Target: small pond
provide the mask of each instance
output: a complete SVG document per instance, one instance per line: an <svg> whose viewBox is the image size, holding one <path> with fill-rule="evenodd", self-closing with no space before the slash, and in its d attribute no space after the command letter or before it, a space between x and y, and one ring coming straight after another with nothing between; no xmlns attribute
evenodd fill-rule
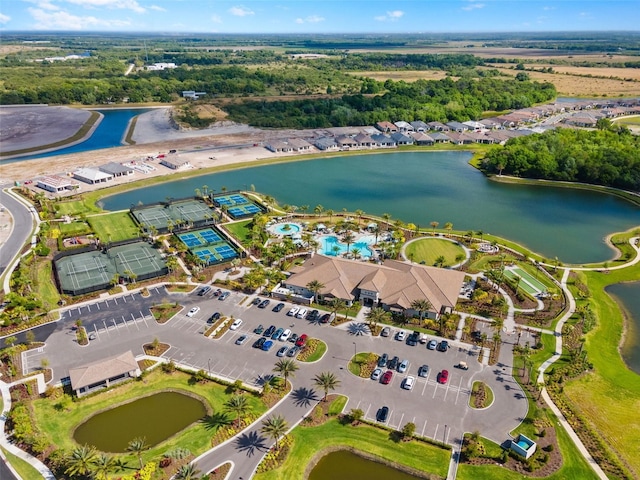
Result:
<svg viewBox="0 0 640 480"><path fill-rule="evenodd" d="M138 437L144 437L147 445L152 446L156 445L200 419L206 415L206 409L202 401L187 395L176 392L162 392L125 404L121 405L93 416L76 428L73 436L75 441L82 445L86 444L95 446L98 450L116 453L125 452L129 442Z"/></svg>
<svg viewBox="0 0 640 480"><path fill-rule="evenodd" d="M349 451L343 450L339 450L323 456L311 472L309 476L309 480L349 480L357 479L378 480L412 480L419 478L403 472L383 464L366 459Z"/></svg>
<svg viewBox="0 0 640 480"><path fill-rule="evenodd" d="M625 317L625 334L623 343L621 347L622 358L630 369L639 374L640 374L640 282L631 282L607 286L606 290L618 303Z"/></svg>

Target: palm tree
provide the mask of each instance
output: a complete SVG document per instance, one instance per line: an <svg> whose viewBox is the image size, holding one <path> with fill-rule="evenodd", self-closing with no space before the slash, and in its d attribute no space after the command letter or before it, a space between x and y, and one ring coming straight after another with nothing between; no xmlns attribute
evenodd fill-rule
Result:
<svg viewBox="0 0 640 480"><path fill-rule="evenodd" d="M389 322L391 318L391 313L379 307L375 307L370 310L366 315L366 316L370 329L373 330L378 323L382 323Z"/></svg>
<svg viewBox="0 0 640 480"><path fill-rule="evenodd" d="M436 266L441 267L442 267L445 262L446 262L446 259L442 254L435 259L435 262Z"/></svg>
<svg viewBox="0 0 640 480"><path fill-rule="evenodd" d="M334 214L335 213L334 210L330 209L326 211L326 213L329 217L329 223L332 223L332 217Z"/></svg>
<svg viewBox="0 0 640 480"><path fill-rule="evenodd" d="M347 244L347 253L349 253L350 244L355 240L355 237L352 232L348 231L347 231L342 235L341 240L342 242Z"/></svg>
<svg viewBox="0 0 640 480"><path fill-rule="evenodd" d="M142 453L148 449L149 447L146 442L144 437L137 437L130 441L126 449L129 452L135 454L138 458L140 464L140 468L144 467L143 466L142 457Z"/></svg>
<svg viewBox="0 0 640 480"><path fill-rule="evenodd" d="M278 439L286 433L288 429L288 425L284 417L279 415L274 415L262 421L261 433L262 432L266 434L275 440L275 445L277 451L279 448Z"/></svg>
<svg viewBox="0 0 640 480"><path fill-rule="evenodd" d="M323 389L324 393L323 401L326 401L326 399L330 390L335 390L339 386L341 382L337 378L333 372L322 372L314 377L314 381L315 385Z"/></svg>
<svg viewBox="0 0 640 480"><path fill-rule="evenodd" d="M386 231L390 230L389 229L389 221L391 217L391 215L387 213L383 213L382 218L384 219L386 226Z"/></svg>
<svg viewBox="0 0 640 480"><path fill-rule="evenodd" d="M96 458L96 451L94 447L86 445L74 448L70 455L66 460L66 466L65 473L72 476L88 476L91 474Z"/></svg>
<svg viewBox="0 0 640 480"><path fill-rule="evenodd" d="M410 307L414 310L418 312L420 320L420 324L422 324L424 319L425 314L432 308L432 304L428 299L424 298L420 298L412 301Z"/></svg>
<svg viewBox="0 0 640 480"><path fill-rule="evenodd" d="M352 253L355 259L356 259L360 258L361 249L356 247L355 246L352 250Z"/></svg>
<svg viewBox="0 0 640 480"><path fill-rule="evenodd" d="M331 310L333 315L336 315L338 310L339 310L345 306L345 302L341 299L334 297L329 301L328 306L329 306Z"/></svg>
<svg viewBox="0 0 640 480"><path fill-rule="evenodd" d="M189 463L181 466L176 473L175 478L181 480L191 480L195 478L200 476L201 471L197 469L193 463Z"/></svg>
<svg viewBox="0 0 640 480"><path fill-rule="evenodd" d="M325 286L324 284L317 280L311 280L306 286L306 288L314 294L314 303L318 301L317 297L320 290L322 290Z"/></svg>
<svg viewBox="0 0 640 480"><path fill-rule="evenodd" d="M109 474L114 470L118 463L117 459L115 457L108 455L102 452L95 460L94 464L93 475L97 480L106 480Z"/></svg>
<svg viewBox="0 0 640 480"><path fill-rule="evenodd" d="M292 359L286 358L288 359L282 359L278 361L273 369L274 372L281 374L284 378L284 386L286 389L287 380L289 376L294 377L295 373L299 368L296 362Z"/></svg>
<svg viewBox="0 0 640 480"><path fill-rule="evenodd" d="M314 209L314 214L315 212L316 216L320 216L324 210L324 207L320 204L318 204Z"/></svg>
<svg viewBox="0 0 640 480"><path fill-rule="evenodd" d="M365 212L363 210L359 209L358 209L353 213L355 213L358 219L358 226L360 225L361 219Z"/></svg>
<svg viewBox="0 0 640 480"><path fill-rule="evenodd" d="M378 239L380 231L380 227L376 224L375 225L372 229L372 233L376 234L375 235L375 243L377 246L378 242Z"/></svg>
<svg viewBox="0 0 640 480"><path fill-rule="evenodd" d="M236 427L240 426L240 417L247 413L251 406L248 404L247 397L242 395L234 395L227 401L225 405L226 409L235 414L236 418Z"/></svg>
<svg viewBox="0 0 640 480"><path fill-rule="evenodd" d="M451 234L451 230L453 229L453 223L449 222L447 222L444 227L448 232L448 236L452 235Z"/></svg>
<svg viewBox="0 0 640 480"><path fill-rule="evenodd" d="M432 228L432 234L435 235L435 229L439 226L439 222L435 221L430 222L430 224Z"/></svg>
<svg viewBox="0 0 640 480"><path fill-rule="evenodd" d="M479 238L482 243L484 233L482 232L484 231L480 230L476 232L476 234Z"/></svg>

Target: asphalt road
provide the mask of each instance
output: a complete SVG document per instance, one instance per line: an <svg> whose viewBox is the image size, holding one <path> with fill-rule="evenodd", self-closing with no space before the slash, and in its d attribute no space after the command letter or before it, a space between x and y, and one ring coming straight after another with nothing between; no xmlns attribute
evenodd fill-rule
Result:
<svg viewBox="0 0 640 480"><path fill-rule="evenodd" d="M19 253L30 235L33 228L33 218L28 207L19 202L5 192L0 190L0 204L6 207L13 217L13 231L8 239L0 248L0 275L4 272L15 255Z"/></svg>
<svg viewBox="0 0 640 480"><path fill-rule="evenodd" d="M45 347L23 353L23 365L26 370L39 369L43 358L47 359L57 381L67 377L69 369L130 350L136 355L143 353L142 345L157 339L172 346L164 356L182 364L207 371L228 380L240 379L247 384L259 387L272 376L278 347L286 344L277 340L269 352L251 347L257 336L252 330L259 324L292 329L296 333L322 339L329 347L322 359L312 364L300 363L299 370L291 380L293 391L272 413L285 416L290 426L296 424L312 409L324 394L312 385L314 376L327 370L335 373L342 384L335 392L348 396L346 411L356 408L363 410L368 420L375 421L377 410L385 404L391 410L386 425L398 429L410 422L414 423L418 434L451 444L459 443L464 432L479 430L485 436L501 444L526 415L528 406L523 392L510 375L509 345L503 345L504 353L498 366L484 366L477 361L477 351L468 345L451 342L452 348L446 353L428 350L422 343L412 347L392 338L371 337L362 326L354 323L333 327L286 316L287 308L278 313L271 311L276 302L261 310L250 303L244 294L233 293L223 302L210 294L202 298L194 294L170 294L163 288L150 288L151 297L145 298L138 294L129 294L65 309L59 322L34 329L36 339L46 343ZM233 478L249 478L272 441L260 433L259 423L241 434L239 438L216 448L197 459L198 467L204 474L230 458L234 463ZM395 372L389 385L351 375L346 366L355 352L385 353L410 361L406 373ZM203 336L209 316L217 311L243 320L241 327L214 341ZM494 404L483 410L474 410L468 405L471 386L476 379L486 382L494 391ZM185 308L164 325L158 325L150 314L149 307L162 301L178 301ZM95 338L85 348L77 344L74 327L78 318ZM412 390L401 389L402 381L409 374L417 379ZM450 371L447 384L437 383L437 373L444 369ZM417 376L418 366L428 364L431 372L425 379ZM468 362L469 370L460 370L453 367L461 360ZM200 311L192 317L185 315L192 306L200 306ZM243 333L249 337L243 345L236 345L235 341Z"/></svg>

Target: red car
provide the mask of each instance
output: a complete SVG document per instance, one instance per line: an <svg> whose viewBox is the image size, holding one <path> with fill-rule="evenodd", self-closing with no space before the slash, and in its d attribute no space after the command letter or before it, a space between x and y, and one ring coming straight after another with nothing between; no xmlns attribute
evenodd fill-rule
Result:
<svg viewBox="0 0 640 480"><path fill-rule="evenodd" d="M392 379L393 375L393 371L389 370L387 370L382 376L380 382L381 380L381 383L386 385L390 383Z"/></svg>
<svg viewBox="0 0 640 480"><path fill-rule="evenodd" d="M308 336L305 334L303 334L296 340L295 345L299 347L303 347L305 344L307 340Z"/></svg>
<svg viewBox="0 0 640 480"><path fill-rule="evenodd" d="M439 373L438 378L438 382L442 384L446 384L448 380L448 374L449 374L448 370L443 370Z"/></svg>

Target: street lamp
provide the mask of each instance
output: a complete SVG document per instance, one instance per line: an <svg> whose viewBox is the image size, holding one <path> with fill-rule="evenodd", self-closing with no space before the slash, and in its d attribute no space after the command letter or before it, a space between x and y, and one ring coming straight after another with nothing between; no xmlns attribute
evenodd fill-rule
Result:
<svg viewBox="0 0 640 480"><path fill-rule="evenodd" d="M447 426L445 423L444 428L443 443L447 444L446 443L446 438Z"/></svg>
<svg viewBox="0 0 640 480"><path fill-rule="evenodd" d="M354 361L355 359L355 358L357 354L357 347L356 342L352 342L354 346Z"/></svg>
<svg viewBox="0 0 640 480"><path fill-rule="evenodd" d="M208 362L208 372L209 376L211 374L211 370L210 363L211 359L209 357Z"/></svg>

